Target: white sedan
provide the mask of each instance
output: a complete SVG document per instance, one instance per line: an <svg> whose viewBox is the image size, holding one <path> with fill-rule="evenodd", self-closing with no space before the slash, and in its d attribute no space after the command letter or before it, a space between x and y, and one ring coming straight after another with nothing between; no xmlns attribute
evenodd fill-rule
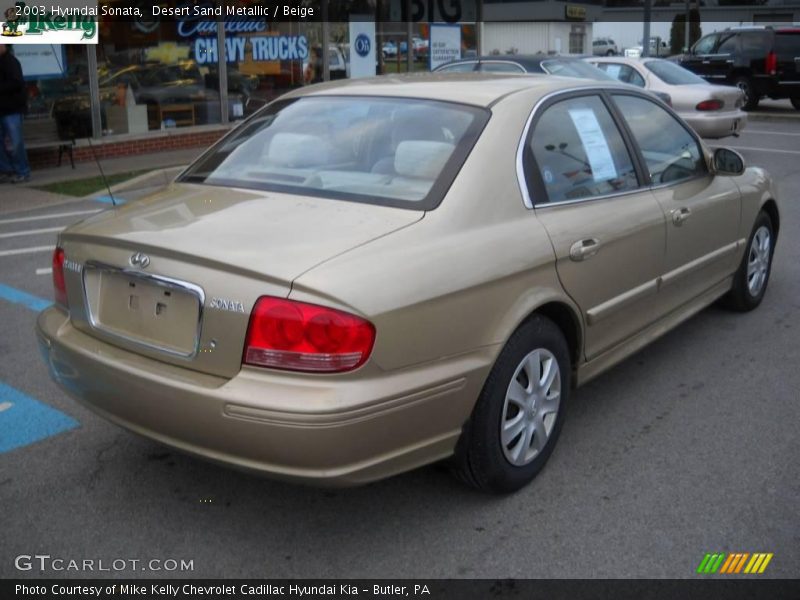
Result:
<svg viewBox="0 0 800 600"><path fill-rule="evenodd" d="M669 93L675 111L704 138L720 138L738 134L747 122L747 114L742 110L743 100L742 92L737 87L713 85L686 69L670 61L656 58L604 57L591 57L586 60L620 81L656 92Z"/></svg>

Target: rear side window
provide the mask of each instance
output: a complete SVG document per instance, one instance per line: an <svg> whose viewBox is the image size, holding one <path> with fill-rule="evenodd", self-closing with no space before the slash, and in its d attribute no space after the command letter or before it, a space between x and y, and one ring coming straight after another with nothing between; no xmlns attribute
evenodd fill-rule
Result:
<svg viewBox="0 0 800 600"><path fill-rule="evenodd" d="M462 72L471 72L475 69L476 63L474 62L469 62L467 63L455 63L457 64L446 65L436 69L436 72L445 72L449 73Z"/></svg>
<svg viewBox="0 0 800 600"><path fill-rule="evenodd" d="M642 153L654 184L663 184L674 183L704 174L707 170L699 144L686 128L681 124L666 110L654 102L637 96L615 94L614 98Z"/></svg>
<svg viewBox="0 0 800 600"><path fill-rule="evenodd" d="M598 63L597 67L604 71L612 77L622 82L632 84L642 88L645 88L645 80L636 70L627 64L617 63Z"/></svg>
<svg viewBox="0 0 800 600"><path fill-rule="evenodd" d="M791 33L787 32L776 33L775 42L775 51L778 56L785 59L789 59L800 58L800 31Z"/></svg>
<svg viewBox="0 0 800 600"><path fill-rule="evenodd" d="M770 50L769 35L767 32L753 31L755 32L743 32L740 34L741 42L741 53L744 58L749 59L763 59Z"/></svg>
<svg viewBox="0 0 800 600"><path fill-rule="evenodd" d="M536 122L530 138L529 145L546 198L536 195L534 199L536 204L576 200L636 189L638 182L632 161L622 137L605 105L598 95L563 100L546 108Z"/></svg>

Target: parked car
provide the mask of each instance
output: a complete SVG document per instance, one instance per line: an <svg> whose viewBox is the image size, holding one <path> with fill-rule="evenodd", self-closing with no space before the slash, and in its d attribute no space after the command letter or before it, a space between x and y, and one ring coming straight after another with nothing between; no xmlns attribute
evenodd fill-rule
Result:
<svg viewBox="0 0 800 600"><path fill-rule="evenodd" d="M729 29L704 36L693 45L689 53L681 57L680 64L712 83L738 86L745 95L744 109L749 110L755 109L762 97L777 99L789 98L796 109L800 110L800 27L753 27Z"/></svg>
<svg viewBox="0 0 800 600"><path fill-rule="evenodd" d="M420 60L427 59L429 51L429 44L428 40L416 36L412 38L412 47L414 54L414 58ZM393 58L398 56L398 43L394 40L387 40L382 46L382 51L384 58ZM399 51L401 56L407 54L408 42L404 39L399 42Z"/></svg>
<svg viewBox="0 0 800 600"><path fill-rule="evenodd" d="M459 72L529 73L540 73L600 81L606 83L617 80L596 67L576 56L548 55L499 55L467 58L451 61L438 67L433 71L446 73ZM669 105L671 101L669 94L661 91L653 91L654 95Z"/></svg>
<svg viewBox="0 0 800 600"><path fill-rule="evenodd" d="M666 42L658 36L650 37L649 56L658 57L665 57L669 55L670 51L669 47ZM638 45L630 48L626 48L624 52L624 56L634 58L641 57L643 54L643 42L641 39Z"/></svg>
<svg viewBox="0 0 800 600"><path fill-rule="evenodd" d="M741 110L743 102L743 94L738 88L711 85L698 76L674 63L663 59L653 58L601 57L585 59L620 81L653 91L659 91L669 94L674 110L704 138L719 138L738 134L747 124L747 114Z"/></svg>
<svg viewBox="0 0 800 600"><path fill-rule="evenodd" d="M602 37L593 40L592 54L596 56L611 56L619 54L618 46L612 38Z"/></svg>
<svg viewBox="0 0 800 600"><path fill-rule="evenodd" d="M36 338L50 373L64 391L112 422L185 452L273 476L327 484L360 484L450 457L462 478L482 489L510 493L532 480L554 450L573 390L720 298L740 312L756 308L764 297L780 223L774 184L762 168L745 168L743 157L725 147L712 151L670 108L633 86L561 78L433 74L350 81L296 90L265 107L202 154L172 185L146 200L95 215L60 232L52 262L56 304L38 315Z"/></svg>

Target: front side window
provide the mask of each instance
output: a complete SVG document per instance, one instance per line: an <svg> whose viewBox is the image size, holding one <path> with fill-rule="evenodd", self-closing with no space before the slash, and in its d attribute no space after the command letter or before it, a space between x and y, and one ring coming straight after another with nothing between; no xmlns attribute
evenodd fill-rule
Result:
<svg viewBox="0 0 800 600"><path fill-rule="evenodd" d="M639 97L615 94L614 99L629 127L642 153L654 184L674 183L704 174L707 170L701 149L693 135L667 111L655 102Z"/></svg>
<svg viewBox="0 0 800 600"><path fill-rule="evenodd" d="M702 38L695 44L691 52L696 55L712 54L717 37L716 33Z"/></svg>
<svg viewBox="0 0 800 600"><path fill-rule="evenodd" d="M489 117L488 111L470 106L426 100L370 97L306 96L295 100L275 102L257 113L188 169L182 180L195 183L266 190L428 210L438 205Z"/></svg>
<svg viewBox="0 0 800 600"><path fill-rule="evenodd" d="M716 51L717 54L735 54L737 50L738 35L734 34L730 34L726 35L723 35L720 37L720 41Z"/></svg>
<svg viewBox="0 0 800 600"><path fill-rule="evenodd" d="M635 189L639 186L632 161L622 137L605 105L599 96L586 96L561 101L547 108L537 120L530 138L529 145L546 197L537 196L533 199L537 203L575 200Z"/></svg>

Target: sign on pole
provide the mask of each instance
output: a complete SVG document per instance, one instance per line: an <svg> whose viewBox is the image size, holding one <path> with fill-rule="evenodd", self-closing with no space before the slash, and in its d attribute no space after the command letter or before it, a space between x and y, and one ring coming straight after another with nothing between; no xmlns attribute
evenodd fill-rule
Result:
<svg viewBox="0 0 800 600"><path fill-rule="evenodd" d="M447 62L461 58L461 29L460 25L431 24L430 29L429 56L429 65L431 70Z"/></svg>
<svg viewBox="0 0 800 600"><path fill-rule="evenodd" d="M376 73L375 22L366 20L360 21L353 20L349 24L350 54L350 78L373 77ZM354 15L353 18L360 18Z"/></svg>

